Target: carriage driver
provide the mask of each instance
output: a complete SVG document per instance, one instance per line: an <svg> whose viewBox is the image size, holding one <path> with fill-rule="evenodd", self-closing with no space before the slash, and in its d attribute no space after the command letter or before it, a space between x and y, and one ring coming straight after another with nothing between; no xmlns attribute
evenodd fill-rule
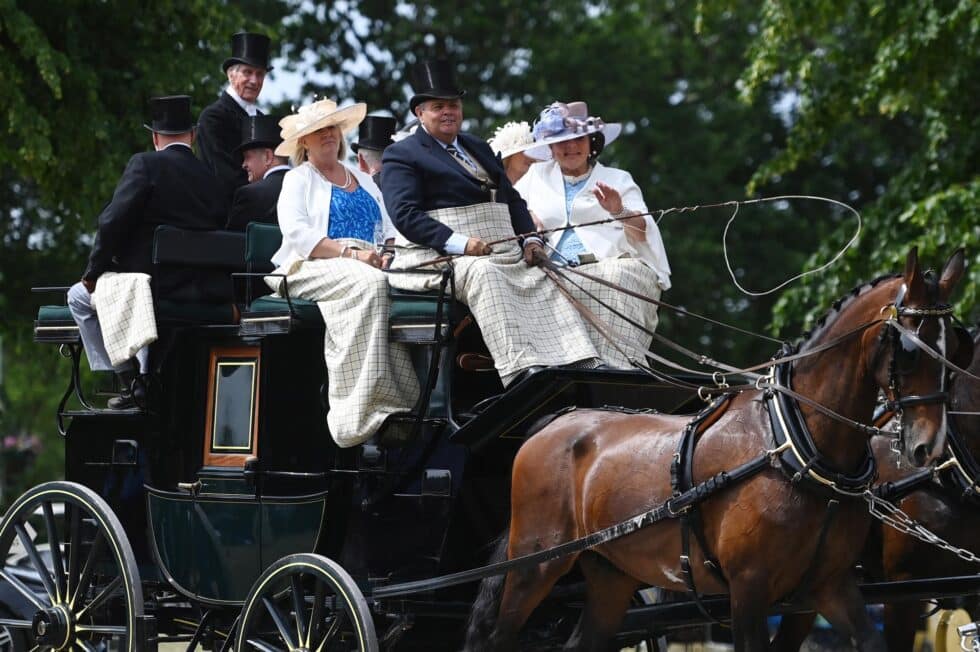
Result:
<svg viewBox="0 0 980 652"><path fill-rule="evenodd" d="M409 248L399 251L392 269L409 268L439 254L467 254L454 261L456 299L467 304L477 321L504 386L537 367L565 365L596 367L599 362L581 317L542 271L532 266L535 254L543 249L538 236L514 237L535 232L525 201L514 190L501 165L484 140L461 132L463 91L458 90L448 61L421 62L414 67L414 93L409 105L422 125L414 134L386 148L383 158L382 187L385 203L394 225L407 241L398 241ZM433 274L391 274L390 285L405 289L426 289L439 281Z"/></svg>
<svg viewBox="0 0 980 652"><path fill-rule="evenodd" d="M131 359L113 366L103 336L103 328L108 326L107 332L120 332L114 325L137 321L129 316L139 314L141 305L129 301L129 295L115 295L120 277L141 277L152 272L152 245L155 228L162 224L197 230L219 230L224 223L225 206L213 191L215 178L203 163L196 158L191 149L194 137L189 95L151 98L152 124L144 126L151 131L155 151L136 154L129 161L109 203L98 217L98 229L87 267L80 282L72 286L68 293L68 306L77 325L92 371L114 370L120 378L123 395L109 400L109 409L127 409L135 406L141 385L134 383L137 373L149 373L147 348L142 346L135 355L137 365ZM154 292L173 300L213 303L230 302L230 284L219 272L204 270L169 270L154 277Z"/></svg>

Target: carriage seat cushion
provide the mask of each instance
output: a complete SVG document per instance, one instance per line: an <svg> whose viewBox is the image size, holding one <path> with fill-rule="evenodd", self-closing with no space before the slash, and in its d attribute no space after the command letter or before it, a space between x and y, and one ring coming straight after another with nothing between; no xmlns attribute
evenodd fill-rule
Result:
<svg viewBox="0 0 980 652"><path fill-rule="evenodd" d="M437 313L438 293L410 293L401 291L391 294L390 323L413 323L434 321ZM302 299L291 299L295 317L303 325L322 326L322 318L318 307L314 301ZM285 298L269 295L258 298L252 302L248 312L252 314L284 314L289 312L289 305ZM447 318L445 305L443 319Z"/></svg>
<svg viewBox="0 0 980 652"><path fill-rule="evenodd" d="M74 324L74 321L69 309L66 305L43 305L38 308L37 321L39 325L60 325L66 323Z"/></svg>

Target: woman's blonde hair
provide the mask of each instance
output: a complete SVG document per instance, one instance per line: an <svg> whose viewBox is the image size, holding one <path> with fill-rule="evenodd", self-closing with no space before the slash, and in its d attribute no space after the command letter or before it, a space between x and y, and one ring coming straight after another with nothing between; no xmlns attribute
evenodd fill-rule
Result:
<svg viewBox="0 0 980 652"><path fill-rule="evenodd" d="M294 168L308 160L308 154L307 149L302 140L314 134L308 134L298 140L293 154L290 158L290 163ZM343 161L347 155L347 148L346 139L342 132L340 135L338 151L338 161ZM329 125L333 127L340 129L337 125Z"/></svg>

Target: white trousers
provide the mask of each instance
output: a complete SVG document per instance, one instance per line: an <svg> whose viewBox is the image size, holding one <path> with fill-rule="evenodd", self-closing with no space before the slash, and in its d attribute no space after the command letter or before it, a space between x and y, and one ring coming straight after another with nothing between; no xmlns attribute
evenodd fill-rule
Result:
<svg viewBox="0 0 980 652"><path fill-rule="evenodd" d="M125 371L128 365L124 364L115 368L111 363L104 344L104 340L97 313L92 304L91 295L81 282L73 285L68 291L67 300L68 306L73 318L78 326L84 349L92 371ZM136 353L140 373L145 374L149 372L148 355L148 347L143 347Z"/></svg>

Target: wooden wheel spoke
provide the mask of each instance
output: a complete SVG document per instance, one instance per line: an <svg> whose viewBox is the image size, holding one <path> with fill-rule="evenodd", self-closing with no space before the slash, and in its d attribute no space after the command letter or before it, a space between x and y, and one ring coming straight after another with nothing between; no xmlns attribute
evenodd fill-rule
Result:
<svg viewBox="0 0 980 652"><path fill-rule="evenodd" d="M290 576L293 608L295 614L297 634L297 640L301 647L303 645L305 634L308 634L307 630L305 614L305 594L302 588L301 575L297 573Z"/></svg>
<svg viewBox="0 0 980 652"><path fill-rule="evenodd" d="M279 649L261 640L262 639L248 638L247 643L262 652L281 652Z"/></svg>
<svg viewBox="0 0 980 652"><path fill-rule="evenodd" d="M66 599L71 599L72 591L78 585L79 579L80 547L80 510L69 503L65 503L66 511L70 511L68 536L69 552L68 573L66 591Z"/></svg>
<svg viewBox="0 0 980 652"><path fill-rule="evenodd" d="M267 597L263 596L261 601L272 618L281 637L288 647L292 649L297 647L296 641L289 630L288 624L280 609Z"/></svg>
<svg viewBox="0 0 980 652"><path fill-rule="evenodd" d="M96 633L101 634L106 634L125 637L127 634L126 626L122 625L84 625L80 624L75 627L76 632Z"/></svg>
<svg viewBox="0 0 980 652"><path fill-rule="evenodd" d="M324 646L335 638L341 630L348 616L345 610L337 611L333 611L334 617L323 637L318 644L316 648L316 652L322 652Z"/></svg>
<svg viewBox="0 0 980 652"><path fill-rule="evenodd" d="M90 549L74 592L69 601L69 605L73 606L79 596L83 595L88 588L88 584L94 571L100 555L105 544L104 538L101 532L96 532L96 536Z"/></svg>
<svg viewBox="0 0 980 652"><path fill-rule="evenodd" d="M311 614L309 628L305 642L305 647L310 650L313 646L313 641L317 639L317 635L321 624L325 595L326 586L322 581L315 581L313 604Z"/></svg>
<svg viewBox="0 0 980 652"><path fill-rule="evenodd" d="M76 645L81 652L96 652L95 648L90 642L86 641L75 641L77 642L73 645L73 649Z"/></svg>
<svg viewBox="0 0 980 652"><path fill-rule="evenodd" d="M42 505L43 516L47 533L47 539L50 551L55 583L57 592L56 596L59 602L64 598L67 598L66 587L65 568L63 563L62 550L62 542L59 536L56 526L51 502L45 501Z"/></svg>
<svg viewBox="0 0 980 652"><path fill-rule="evenodd" d="M34 605L37 609L42 610L48 608L51 604L43 604L37 593L32 590L16 577L4 570L0 570L0 577L7 582L19 593Z"/></svg>
<svg viewBox="0 0 980 652"><path fill-rule="evenodd" d="M80 619L84 617L86 613L93 612L115 593L123 584L122 576L117 576L108 584L87 604L78 611L76 615L76 619Z"/></svg>
<svg viewBox="0 0 980 652"><path fill-rule="evenodd" d="M44 563L36 546L22 523L15 523L15 529L18 537L38 575L48 594L50 603L54 605L57 601L57 594L52 577L47 567Z"/></svg>

